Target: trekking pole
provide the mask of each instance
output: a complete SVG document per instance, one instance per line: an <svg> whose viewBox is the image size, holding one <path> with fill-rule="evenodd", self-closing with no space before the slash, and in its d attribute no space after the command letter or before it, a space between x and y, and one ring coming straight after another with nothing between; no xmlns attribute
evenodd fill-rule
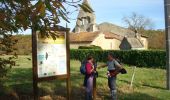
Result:
<svg viewBox="0 0 170 100"><path fill-rule="evenodd" d="M93 84L93 100L96 100L96 77L94 77Z"/></svg>

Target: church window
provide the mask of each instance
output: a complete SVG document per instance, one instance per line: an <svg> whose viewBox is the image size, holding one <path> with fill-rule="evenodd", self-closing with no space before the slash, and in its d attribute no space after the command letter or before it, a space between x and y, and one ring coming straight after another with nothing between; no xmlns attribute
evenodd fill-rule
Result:
<svg viewBox="0 0 170 100"><path fill-rule="evenodd" d="M87 19L88 23L91 23L90 17L88 15Z"/></svg>

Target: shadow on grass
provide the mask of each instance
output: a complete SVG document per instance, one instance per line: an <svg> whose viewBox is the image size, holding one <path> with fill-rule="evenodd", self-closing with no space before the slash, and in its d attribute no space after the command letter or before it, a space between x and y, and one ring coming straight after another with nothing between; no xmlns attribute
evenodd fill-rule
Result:
<svg viewBox="0 0 170 100"><path fill-rule="evenodd" d="M131 82L130 81L117 79L117 81L120 81L127 84L131 84ZM133 82L133 84L134 84L134 83Z"/></svg>
<svg viewBox="0 0 170 100"><path fill-rule="evenodd" d="M51 84L47 83L41 83L44 85L42 89L42 87L39 88L39 95L40 97L49 96L53 99L51 100L66 100L67 98L67 90L65 81L52 81L50 82ZM75 78L72 80L71 81L75 80L74 81L74 83L71 84L71 100L84 100L84 95L85 93L84 88L79 86L78 84L73 84L77 82L79 79L80 78ZM52 86L51 87L47 85L51 85L53 83L53 85L54 85L56 86Z"/></svg>
<svg viewBox="0 0 170 100"><path fill-rule="evenodd" d="M72 100L84 100L85 91L81 86L82 82L83 84L83 79L84 79L83 75L79 74L75 73L77 74L73 74L71 75L72 77L71 82L72 80ZM147 94L136 92L134 92L126 93L122 91L118 91L118 99L121 100L161 100L158 98L156 98ZM110 91L105 89L101 90L98 89L97 92L97 100L111 100L110 95ZM117 81L121 81L125 83L129 84L130 82L123 80L119 80ZM102 78L107 79L107 78L101 75L98 77ZM79 82L79 86L78 84Z"/></svg>
<svg viewBox="0 0 170 100"><path fill-rule="evenodd" d="M129 93L125 93L121 91L118 91L118 100L163 100L158 98L157 98L144 93L134 92ZM98 92L97 95L99 96L96 96L100 99L98 100L111 100L110 92L109 91L107 92Z"/></svg>
<svg viewBox="0 0 170 100"><path fill-rule="evenodd" d="M4 93L4 95L0 96L0 100L32 100L33 98L33 94L32 89L33 91L32 84L32 72L31 68L15 68L17 69L13 69L9 75L9 79L4 82L13 90L11 91L16 93L13 93L17 95L18 96L14 99L11 99L12 95L13 97L12 93ZM55 81L41 82L39 88L39 96L45 96L49 95L53 100L66 100L67 94L65 81L57 80L53 80ZM85 92L84 88L82 86L84 78L84 76L79 73L72 73L71 76L71 100L84 100ZM137 92L133 92L125 93L125 92L121 90L122 91L118 91L118 99L121 100L159 100L161 99L157 98L151 96L147 94ZM105 89L102 89L97 91L97 100L110 100L110 94L109 90ZM124 80L118 80L128 84L130 83ZM99 77L102 78L107 79L106 77L100 75ZM19 99L16 98L18 97ZM105 85L104 83L103 85Z"/></svg>
<svg viewBox="0 0 170 100"><path fill-rule="evenodd" d="M165 90L167 89L159 86L154 86L146 84L143 84L143 86L144 86L157 89Z"/></svg>
<svg viewBox="0 0 170 100"><path fill-rule="evenodd" d="M7 74L7 78L3 83L4 85L3 86L2 95L0 96L0 100L32 100L33 95L32 90L33 90L32 87L32 69L30 68L14 68Z"/></svg>
<svg viewBox="0 0 170 100"><path fill-rule="evenodd" d="M119 92L119 96L118 96L120 100L161 100L161 99L154 97L144 93L135 92L129 93L124 93L120 91Z"/></svg>
<svg viewBox="0 0 170 100"><path fill-rule="evenodd" d="M7 76L8 78L6 81L6 83L12 83L16 84L23 83L28 83L32 82L32 69L30 68L15 68L13 69L9 72Z"/></svg>
<svg viewBox="0 0 170 100"><path fill-rule="evenodd" d="M5 82L6 85L12 88L19 93L25 93L23 94L27 93L25 94L30 93L32 93L32 88L33 90L32 85L32 69L30 68L16 68L12 69L12 71L8 74L8 78Z"/></svg>
<svg viewBox="0 0 170 100"><path fill-rule="evenodd" d="M118 100L161 100L161 99L154 97L144 93L136 92L129 92L127 93L121 90L122 91L118 91ZM79 100L84 100L84 91L83 87L81 90L81 86L80 84L78 88L78 85L76 85L77 81L79 84L82 83L83 83L83 79L84 79L82 75L78 74L72 74L72 79L71 79L73 84L72 87L72 94L73 94L72 98L73 96L72 100ZM101 88L97 90L97 100L111 100L110 93L110 91L106 89L104 89L102 90ZM130 82L125 80L117 80L122 82L124 83L129 84L130 84ZM101 75L98 76L101 78L107 79L107 78ZM79 95L79 98L77 99L77 96L75 95ZM76 97L73 97L74 96Z"/></svg>

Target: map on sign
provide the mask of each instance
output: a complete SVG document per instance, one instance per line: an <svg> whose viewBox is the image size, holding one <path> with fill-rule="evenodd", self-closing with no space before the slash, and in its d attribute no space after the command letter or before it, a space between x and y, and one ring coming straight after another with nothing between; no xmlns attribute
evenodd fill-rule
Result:
<svg viewBox="0 0 170 100"><path fill-rule="evenodd" d="M66 40L65 35L64 33L60 33L59 35L60 36L56 38L56 40L51 39L53 38L38 38L37 45L37 54L38 76L39 78L46 77L54 76L59 75L63 75L67 74L67 64L66 47Z"/></svg>

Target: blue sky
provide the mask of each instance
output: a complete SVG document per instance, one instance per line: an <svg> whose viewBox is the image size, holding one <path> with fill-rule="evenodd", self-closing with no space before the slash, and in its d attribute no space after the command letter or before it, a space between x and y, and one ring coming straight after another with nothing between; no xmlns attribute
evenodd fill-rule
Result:
<svg viewBox="0 0 170 100"><path fill-rule="evenodd" d="M163 0L89 0L90 3L95 12L96 16L96 20L97 24L104 22L110 22L114 24L120 25L121 26L125 26L123 22L122 23L122 18L125 16L127 16L133 12L135 12L139 14L149 18L153 21L155 25L154 26L155 29L163 29L164 27L164 8L163 4L164 4ZM75 20L71 20L71 23L67 24L69 25L69 27L73 28L75 25ZM72 18L76 18L77 17L77 13L73 13L75 14L71 15ZM64 25L63 23L60 25Z"/></svg>
<svg viewBox="0 0 170 100"><path fill-rule="evenodd" d="M164 29L164 3L163 1L165 0L89 0L91 6L94 10L96 15L96 20L97 24L99 24L103 22L108 22L121 26L125 26L123 22L122 23L122 18L129 15L133 12L135 12L148 18L152 19L152 20L154 23L154 29ZM68 26L72 29L74 28L76 21L77 20L70 20L71 23L68 23ZM71 17L69 18L76 19L78 12L76 12L68 16ZM66 26L66 22L62 21L60 25L65 26ZM67 9L71 9L72 11L72 7L66 7ZM25 33L29 32L28 30L27 32L23 32Z"/></svg>

